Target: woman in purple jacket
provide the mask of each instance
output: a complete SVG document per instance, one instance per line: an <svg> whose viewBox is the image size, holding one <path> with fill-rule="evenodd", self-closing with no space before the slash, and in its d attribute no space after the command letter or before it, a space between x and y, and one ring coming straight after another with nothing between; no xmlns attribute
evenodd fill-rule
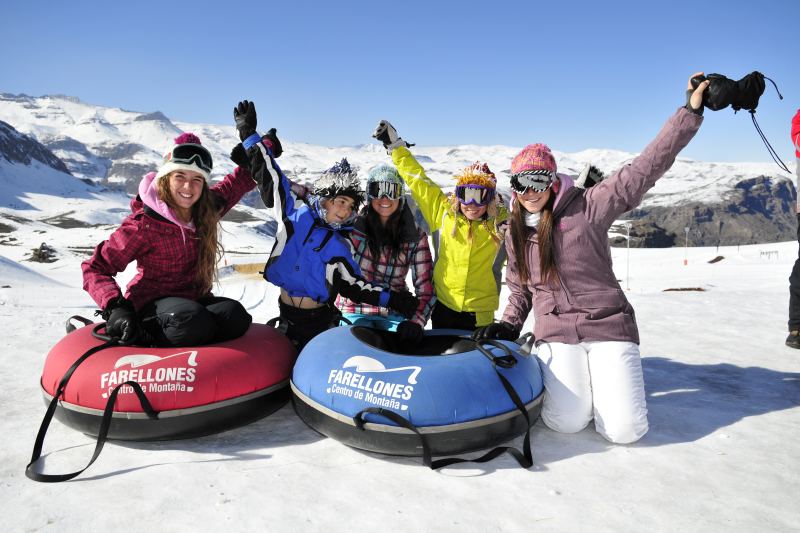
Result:
<svg viewBox="0 0 800 533"><path fill-rule="evenodd" d="M671 166L680 150L692 139L702 123L702 96L709 82L703 82L695 91L688 85L686 106L679 109L640 155L608 178L588 189L575 188L570 177L557 173L556 162L548 147L542 144L528 145L513 159L511 166L511 183L516 203L505 239L509 257L505 280L511 292L502 321L477 329L474 338L516 339L532 307L535 317L534 333L545 385L542 419L547 426L557 431L570 433L582 430L594 417L596 430L610 442L631 443L641 438L648 430L647 411L640 357L638 331L633 311L614 275L607 233L612 223L622 214L636 207L644 195Z"/></svg>
<svg viewBox="0 0 800 533"><path fill-rule="evenodd" d="M217 342L238 337L247 331L252 318L238 301L211 295L219 250L218 221L256 184L247 170L238 167L219 183L209 187L208 181L212 167L212 156L195 134L185 133L175 139L175 143L164 156L164 162L158 171L147 174L140 183L137 197L130 203L132 212L108 238L97 246L92 258L82 264L84 287L102 310L108 334L123 341L142 345L185 346ZM128 285L125 296L113 277L133 261L137 261L137 274Z"/></svg>

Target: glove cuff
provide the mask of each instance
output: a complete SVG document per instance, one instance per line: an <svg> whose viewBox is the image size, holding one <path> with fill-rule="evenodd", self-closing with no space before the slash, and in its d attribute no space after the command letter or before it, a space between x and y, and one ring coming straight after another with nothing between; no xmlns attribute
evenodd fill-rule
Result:
<svg viewBox="0 0 800 533"><path fill-rule="evenodd" d="M389 306L389 302L391 294L390 291L382 291L379 295L379 306L381 307L388 308Z"/></svg>
<svg viewBox="0 0 800 533"><path fill-rule="evenodd" d="M702 116L704 110L704 106L701 102L699 109L694 109L691 105L690 100L692 95L694 91L692 90L686 90L686 101L685 108L690 112L694 114Z"/></svg>
<svg viewBox="0 0 800 533"><path fill-rule="evenodd" d="M388 154L391 155L393 150L396 148L402 147L407 148L411 145L405 141L401 138L398 139L391 143L385 145Z"/></svg>
<svg viewBox="0 0 800 533"><path fill-rule="evenodd" d="M261 141L261 136L256 132L243 140L242 143L245 149L248 150L257 144Z"/></svg>

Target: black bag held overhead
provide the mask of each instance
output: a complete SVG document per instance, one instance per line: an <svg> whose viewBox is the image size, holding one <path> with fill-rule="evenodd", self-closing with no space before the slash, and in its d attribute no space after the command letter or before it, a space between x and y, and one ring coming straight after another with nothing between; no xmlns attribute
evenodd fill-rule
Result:
<svg viewBox="0 0 800 533"><path fill-rule="evenodd" d="M734 81L723 75L713 73L706 76L698 76L691 79L692 86L696 89L699 84L706 80L711 81L703 96L703 105L713 111L721 110L730 105L737 112L742 109L749 110L755 127L766 146L771 156L778 166L790 173L788 168L768 142L755 118L755 113L760 97L766 88L765 79L769 80L774 85L780 99L783 99L774 81L757 71L753 71L738 81Z"/></svg>

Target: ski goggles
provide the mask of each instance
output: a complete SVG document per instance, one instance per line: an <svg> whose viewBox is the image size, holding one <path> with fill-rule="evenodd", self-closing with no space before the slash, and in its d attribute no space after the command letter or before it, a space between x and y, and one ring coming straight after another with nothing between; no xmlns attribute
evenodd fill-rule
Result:
<svg viewBox="0 0 800 533"><path fill-rule="evenodd" d="M510 182L512 189L519 194L524 194L529 188L535 192L540 193L544 192L550 188L554 182L555 178L555 174L550 171L526 171L511 175Z"/></svg>
<svg viewBox="0 0 800 533"><path fill-rule="evenodd" d="M404 192L403 188L403 184L389 181L374 181L367 184L367 194L370 199L378 199L384 197L386 197L391 200L396 200L402 197Z"/></svg>
<svg viewBox="0 0 800 533"><path fill-rule="evenodd" d="M173 147L165 156L165 163L169 162L173 163L189 165L194 165L203 170L210 173L213 167L212 157L209 151L204 147L198 144L180 144Z"/></svg>
<svg viewBox="0 0 800 533"><path fill-rule="evenodd" d="M467 205L485 206L493 199L495 191L494 189L478 185L461 185L456 187L455 194L460 203Z"/></svg>

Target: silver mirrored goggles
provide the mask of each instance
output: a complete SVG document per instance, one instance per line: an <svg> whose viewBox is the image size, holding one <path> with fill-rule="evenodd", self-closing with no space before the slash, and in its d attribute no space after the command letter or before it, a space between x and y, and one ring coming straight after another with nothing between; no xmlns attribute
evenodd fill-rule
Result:
<svg viewBox="0 0 800 533"><path fill-rule="evenodd" d="M404 192L402 184L388 181L375 181L367 183L367 194L370 199L379 199L383 197L386 197L391 200L395 200L401 198Z"/></svg>
<svg viewBox="0 0 800 533"><path fill-rule="evenodd" d="M512 189L519 194L524 194L529 188L535 192L540 193L544 192L551 187L555 179L555 173L545 170L536 170L534 171L525 171L511 175L510 182Z"/></svg>

